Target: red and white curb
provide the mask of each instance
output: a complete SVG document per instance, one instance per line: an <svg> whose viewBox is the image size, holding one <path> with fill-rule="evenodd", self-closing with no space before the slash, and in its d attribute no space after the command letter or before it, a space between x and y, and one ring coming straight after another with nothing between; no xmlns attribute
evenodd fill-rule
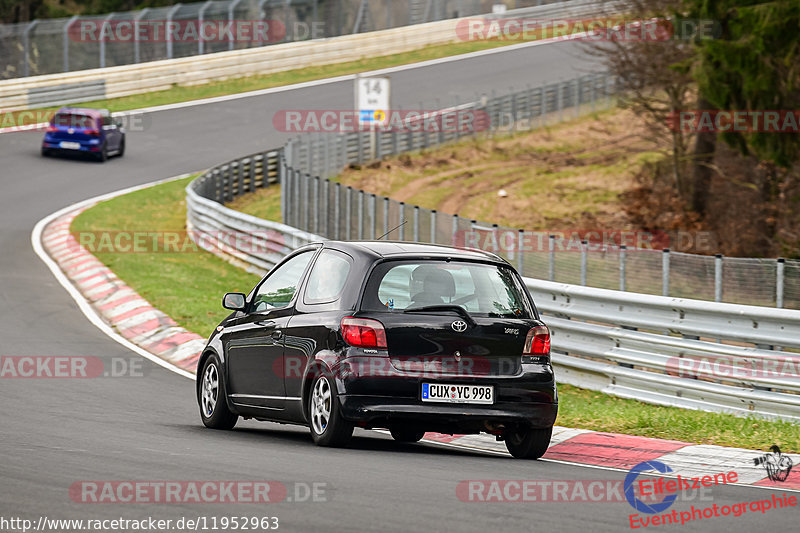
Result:
<svg viewBox="0 0 800 533"><path fill-rule="evenodd" d="M617 470L628 470L642 462L659 461L673 470L663 476L672 477L693 478L731 472L736 472L737 480L734 484L800 492L800 454L786 454L794 465L785 481L770 481L764 466L754 464L754 460L771 452L710 445L697 445L684 442L561 427L555 426L548 451L543 455L546 460ZM424 436L425 441L480 451L487 451L508 455L504 444L485 434L458 436L429 433Z"/></svg>
<svg viewBox="0 0 800 533"><path fill-rule="evenodd" d="M207 340L179 326L167 315L155 308L121 280L107 267L80 245L70 232L70 226L75 217L94 204L90 204L63 214L46 226L42 234L42 243L47 252L84 297L121 336L171 364L190 372L194 373L201 352Z"/></svg>
<svg viewBox="0 0 800 533"><path fill-rule="evenodd" d="M193 379L199 355L205 344L205 339L180 327L168 316L151 305L78 243L70 233L70 225L77 215L101 201L163 182L161 181L88 200L62 210L41 221L33 231L32 242L34 249L73 298L90 321L118 342L147 358L173 371ZM785 481L771 481L763 467L753 462L768 452L709 445L696 445L684 442L561 427L556 426L544 460L604 469L625 471L644 461L660 461L673 470L664 476L699 477L731 472L737 472L737 484L790 491L800 491L800 455L788 454L794 466ZM422 442L508 456L505 445L489 435L450 435L427 433Z"/></svg>

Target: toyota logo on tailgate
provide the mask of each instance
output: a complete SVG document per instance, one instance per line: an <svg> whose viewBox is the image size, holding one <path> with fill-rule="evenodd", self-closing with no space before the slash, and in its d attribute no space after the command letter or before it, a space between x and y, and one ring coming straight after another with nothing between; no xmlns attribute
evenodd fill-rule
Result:
<svg viewBox="0 0 800 533"><path fill-rule="evenodd" d="M461 320L455 320L451 325L452 329L457 332L464 332L467 328L467 324L465 321Z"/></svg>

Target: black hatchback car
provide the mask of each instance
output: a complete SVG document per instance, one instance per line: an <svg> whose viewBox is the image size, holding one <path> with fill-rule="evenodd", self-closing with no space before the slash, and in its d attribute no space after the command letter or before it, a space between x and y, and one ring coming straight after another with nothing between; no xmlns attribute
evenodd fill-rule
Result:
<svg viewBox="0 0 800 533"><path fill-rule="evenodd" d="M307 425L317 445L344 446L356 428L388 428L396 441L417 442L428 431L455 434L487 432L504 441L513 457L540 458L547 450L557 412L557 389L550 358L550 337L519 274L504 259L486 252L433 245L383 241L361 242L329 242L307 245L290 254L267 274L249 294L227 293L222 305L233 312L214 331L199 361L196 390L203 423L210 428L231 429L240 417Z"/></svg>

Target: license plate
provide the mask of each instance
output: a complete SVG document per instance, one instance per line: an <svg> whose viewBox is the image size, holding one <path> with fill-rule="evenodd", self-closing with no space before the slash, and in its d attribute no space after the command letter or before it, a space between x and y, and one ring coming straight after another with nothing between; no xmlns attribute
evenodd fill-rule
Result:
<svg viewBox="0 0 800 533"><path fill-rule="evenodd" d="M81 147L80 143L76 142L73 142L63 141L59 143L59 147L63 149L79 150Z"/></svg>
<svg viewBox="0 0 800 533"><path fill-rule="evenodd" d="M494 400L494 393L493 386L479 385L465 385L422 383L421 401L426 402L459 403L482 404L493 404Z"/></svg>

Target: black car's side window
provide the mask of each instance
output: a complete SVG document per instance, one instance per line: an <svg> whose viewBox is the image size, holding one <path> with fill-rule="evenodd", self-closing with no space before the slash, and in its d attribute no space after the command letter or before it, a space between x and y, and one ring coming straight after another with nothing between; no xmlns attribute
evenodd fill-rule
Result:
<svg viewBox="0 0 800 533"><path fill-rule="evenodd" d="M258 288L253 300L252 312L263 312L273 309L287 306L292 300L296 292L297 288L308 265L314 254L313 250L296 255L271 272L267 278Z"/></svg>
<svg viewBox="0 0 800 533"><path fill-rule="evenodd" d="M351 259L343 253L333 250L323 250L317 259L310 274L303 300L304 304L313 304L330 303L339 299L344 288L351 266Z"/></svg>

